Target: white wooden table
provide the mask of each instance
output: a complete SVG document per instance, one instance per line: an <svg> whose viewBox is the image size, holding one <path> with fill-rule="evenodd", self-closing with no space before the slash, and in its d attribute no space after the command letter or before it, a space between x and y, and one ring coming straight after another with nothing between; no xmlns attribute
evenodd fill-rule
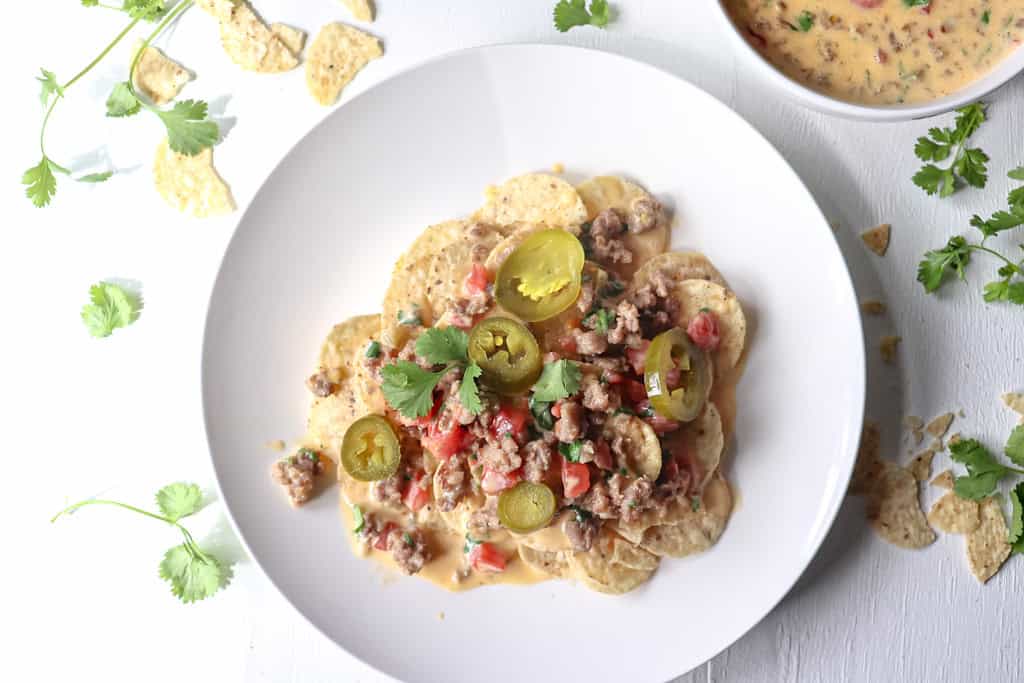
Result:
<svg viewBox="0 0 1024 683"><path fill-rule="evenodd" d="M155 574L162 552L178 540L158 523L114 510L93 508L51 527L46 520L67 502L100 493L147 505L158 486L181 478L212 486L201 423L198 368L205 305L217 265L241 211L224 219L191 222L162 206L147 171L161 130L151 116L117 121L101 116L110 85L123 78L128 45L71 91L54 116L47 147L61 163L108 157L127 173L98 188L62 184L54 207L35 211L21 196L15 178L38 158L36 69L42 65L66 79L98 51L123 23L118 15L69 1L24 3L8 8L2 66L4 79L3 232L0 265L5 303L2 363L4 436L8 466L2 506L7 547L3 554L5 655L1 664L5 680L212 681L375 681L380 679L305 623L241 555L215 502L192 523L194 533L220 538L222 552L239 559L234 584L214 599L191 607L178 605ZM995 267L978 259L970 286L955 286L940 297L925 297L913 277L921 252L965 229L968 216L997 209L1008 187L1005 170L1024 162L1024 79L992 96L991 118L976 139L992 155L990 187L940 202L911 186L913 140L928 124L871 125L830 119L781 101L742 70L714 16L715 0L618 2L619 16L609 30L579 29L562 36L549 21L554 0L447 0L379 0L379 21L369 28L385 41L387 55L355 79L346 98L425 58L468 46L523 41L570 43L626 54L689 79L737 109L775 144L803 177L837 229L860 296L887 300L890 314L865 324L870 363L868 414L882 421L887 453L897 453L900 414L932 415L962 407L968 416L953 427L1000 446L1013 422L995 395L1024 387L1024 311L982 304L979 286ZM1024 565L1014 559L987 587L980 587L965 569L961 539L947 536L923 552L906 552L882 543L864 524L860 501L850 499L813 566L791 594L753 632L681 681L777 681L1014 680L1022 675L1019 654L1024 625L1017 608L1024 583ZM221 53L212 21L192 10L161 44L200 76L184 94L209 99L231 131L217 152L217 164L243 210L272 166L308 128L332 110L318 108L306 95L301 71L271 77L240 73ZM139 323L100 342L87 336L77 316L90 283L113 276L141 281L147 306ZM326 21L349 18L336 0L261 0L256 4L267 18L314 31ZM883 221L893 223L893 244L884 260L867 253L858 241L859 230ZM883 332L903 335L899 364L883 367L874 346ZM751 558L750 570L755 581L759 558ZM824 314L807 325L828 324Z"/></svg>

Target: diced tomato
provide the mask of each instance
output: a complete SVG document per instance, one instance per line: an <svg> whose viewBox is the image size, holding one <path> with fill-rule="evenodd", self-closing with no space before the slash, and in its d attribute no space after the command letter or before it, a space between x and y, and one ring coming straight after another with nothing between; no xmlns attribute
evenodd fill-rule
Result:
<svg viewBox="0 0 1024 683"><path fill-rule="evenodd" d="M570 333L560 336L557 340L558 348L562 351L568 353L577 353L577 344L575 336Z"/></svg>
<svg viewBox="0 0 1024 683"><path fill-rule="evenodd" d="M556 418L556 419L561 417L561 413L560 402L556 402L551 408L552 416Z"/></svg>
<svg viewBox="0 0 1024 683"><path fill-rule="evenodd" d="M646 389L642 383L636 380L629 379L623 382L623 391L630 403L637 404L647 399Z"/></svg>
<svg viewBox="0 0 1024 683"><path fill-rule="evenodd" d="M642 375L644 371L646 351L651 342L645 339L640 349L626 348L626 357L636 373Z"/></svg>
<svg viewBox="0 0 1024 683"><path fill-rule="evenodd" d="M573 463L563 458L562 467L562 478L564 495L569 498L576 498L584 494L590 488L590 478L589 469L587 465L583 463Z"/></svg>
<svg viewBox="0 0 1024 683"><path fill-rule="evenodd" d="M430 501L429 479L423 473L409 482L403 497L404 504L415 513Z"/></svg>
<svg viewBox="0 0 1024 683"><path fill-rule="evenodd" d="M388 539L391 532L397 526L392 522L388 522L372 546L376 549L384 551L388 550Z"/></svg>
<svg viewBox="0 0 1024 683"><path fill-rule="evenodd" d="M607 370L602 371L602 379L609 384L613 385L617 385L622 383L626 380L626 376L620 373Z"/></svg>
<svg viewBox="0 0 1024 683"><path fill-rule="evenodd" d="M530 414L527 408L511 404L503 404L494 418L491 425L492 434L497 438L500 438L507 434L518 437L523 433L525 426Z"/></svg>
<svg viewBox="0 0 1024 683"><path fill-rule="evenodd" d="M481 489L487 494L494 495L514 486L522 479L522 469L520 468L507 473L501 473L485 467L481 480Z"/></svg>
<svg viewBox="0 0 1024 683"><path fill-rule="evenodd" d="M636 409L638 413L654 430L657 434L663 434L678 430L681 426L680 422L662 416L655 413L651 407L649 400L644 400L637 404Z"/></svg>
<svg viewBox="0 0 1024 683"><path fill-rule="evenodd" d="M681 371L678 367L674 366L665 371L665 379L667 387L671 392L681 387Z"/></svg>
<svg viewBox="0 0 1024 683"><path fill-rule="evenodd" d="M504 571L506 567L506 559L502 553L496 547L489 543L483 542L473 546L469 553L469 560L472 567L478 571L498 573Z"/></svg>
<svg viewBox="0 0 1024 683"><path fill-rule="evenodd" d="M489 283L489 279L488 272L482 264L478 263L474 263L471 271L466 277L464 281L464 288L467 294L478 294L484 291Z"/></svg>
<svg viewBox="0 0 1024 683"><path fill-rule="evenodd" d="M423 446L437 458L441 460L446 460L463 447L466 429L452 419L450 427L443 428L439 426L441 421L433 421L428 428L427 433L422 439Z"/></svg>
<svg viewBox="0 0 1024 683"><path fill-rule="evenodd" d="M872 9L880 7L886 0L851 0L852 4L860 7L866 9Z"/></svg>
<svg viewBox="0 0 1024 683"><path fill-rule="evenodd" d="M711 311L702 311L697 314L689 323L687 327L687 333L691 340L700 348L707 351L712 351L717 348L720 341L720 335L717 317Z"/></svg>

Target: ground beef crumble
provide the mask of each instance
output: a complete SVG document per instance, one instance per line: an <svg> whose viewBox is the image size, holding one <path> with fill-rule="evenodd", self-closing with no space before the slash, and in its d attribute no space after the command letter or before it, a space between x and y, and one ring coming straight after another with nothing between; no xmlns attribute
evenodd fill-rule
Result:
<svg viewBox="0 0 1024 683"><path fill-rule="evenodd" d="M584 426L583 422L584 414L583 409L580 404L573 401L566 401L561 403L559 407L560 415L554 425L554 434L560 442L566 443L570 443L580 438L584 431Z"/></svg>
<svg viewBox="0 0 1024 683"><path fill-rule="evenodd" d="M621 398L617 392L613 391L595 375L587 373L583 375L582 384L582 403L585 408L592 411L607 413L613 412L621 406Z"/></svg>
<svg viewBox="0 0 1024 683"><path fill-rule="evenodd" d="M363 528L360 532L360 539L368 546L388 550L399 568L408 575L417 573L431 557L423 534L417 527L403 529L391 522L385 522L371 513L364 513Z"/></svg>
<svg viewBox="0 0 1024 683"><path fill-rule="evenodd" d="M600 262L617 264L632 262L632 253L621 240L621 236L629 229L615 209L609 208L599 213L592 221L589 234L589 242L593 256Z"/></svg>
<svg viewBox="0 0 1024 683"><path fill-rule="evenodd" d="M574 550L584 552L589 551L600 529L601 520L590 515L583 515L578 513L574 516L568 516L563 523L563 531L570 542Z"/></svg>
<svg viewBox="0 0 1024 683"><path fill-rule="evenodd" d="M274 463L271 472L273 480L285 487L291 503L295 506L299 506L308 501L312 495L314 489L315 477L323 473L325 469L323 458L316 452L308 448L298 449L296 454Z"/></svg>
<svg viewBox="0 0 1024 683"><path fill-rule="evenodd" d="M435 496L439 511L449 511L454 509L465 493L468 483L465 455L457 453L440 464L435 481Z"/></svg>
<svg viewBox="0 0 1024 683"><path fill-rule="evenodd" d="M499 473L509 473L519 468L522 464L522 459L519 453L519 445L515 439L510 436L490 440L481 447L478 452L479 462L486 468Z"/></svg>
<svg viewBox="0 0 1024 683"><path fill-rule="evenodd" d="M523 475L526 480L536 483L543 481L550 466L553 453L550 445L541 438L529 442L524 445L521 451L523 463Z"/></svg>

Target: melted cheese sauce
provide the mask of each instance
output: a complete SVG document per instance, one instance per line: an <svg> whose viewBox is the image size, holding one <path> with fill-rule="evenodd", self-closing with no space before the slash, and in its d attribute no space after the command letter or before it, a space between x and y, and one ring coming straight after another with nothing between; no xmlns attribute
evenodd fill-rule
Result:
<svg viewBox="0 0 1024 683"><path fill-rule="evenodd" d="M1024 0L931 0L930 5L909 7L901 0L723 0L734 21L752 45L774 65L793 80L832 97L856 103L887 105L928 101L954 93L985 74L1020 45L1024 35Z"/></svg>

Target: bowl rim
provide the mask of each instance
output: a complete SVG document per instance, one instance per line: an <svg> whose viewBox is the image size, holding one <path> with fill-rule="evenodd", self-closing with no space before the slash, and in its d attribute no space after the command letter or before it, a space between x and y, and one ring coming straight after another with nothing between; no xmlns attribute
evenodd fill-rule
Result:
<svg viewBox="0 0 1024 683"><path fill-rule="evenodd" d="M716 0L717 9L715 13L722 24L722 29L730 35L739 59L752 64L771 86L805 107L823 113L849 119L876 122L899 122L927 118L948 112L985 97L1008 83L1024 71L1024 44L1013 50L991 70L962 88L946 96L921 103L901 105L870 105L853 103L823 94L791 78L778 69L747 41L725 7L726 0Z"/></svg>

